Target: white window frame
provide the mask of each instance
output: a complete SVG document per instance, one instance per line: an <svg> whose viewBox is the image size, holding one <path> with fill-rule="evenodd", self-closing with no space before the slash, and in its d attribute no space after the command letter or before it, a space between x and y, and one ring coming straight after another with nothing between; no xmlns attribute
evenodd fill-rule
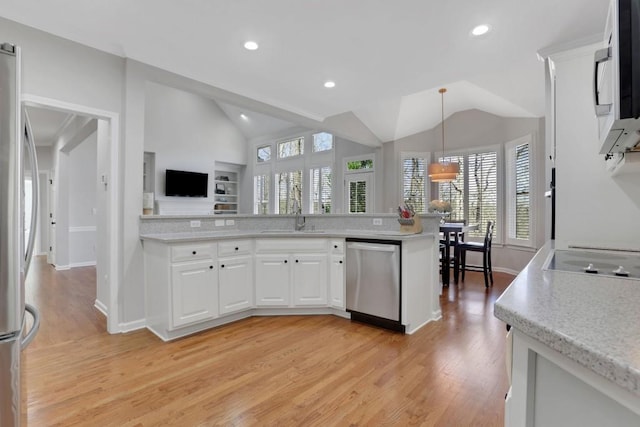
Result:
<svg viewBox="0 0 640 427"><path fill-rule="evenodd" d="M375 178L376 158L375 153L364 154L364 155L345 157L341 159L343 169L344 183L343 190L344 198L344 212L349 213L349 207L348 203L349 197L349 189L347 183L354 178L350 175L362 174L367 174L367 188L370 189L367 195L367 214L373 213L375 202ZM347 164L352 161L361 161L363 160L372 160L373 168L357 169L354 170L348 169ZM354 215L362 215L362 213L351 213Z"/></svg>
<svg viewBox="0 0 640 427"><path fill-rule="evenodd" d="M307 148L305 147L306 143L306 139L304 135L300 135L293 137L289 138L281 139L275 142L275 146L276 156L277 161L284 161L303 158L307 155ZM281 157L279 148L280 144L290 142L297 141L302 139L301 148L301 153L294 155L285 157Z"/></svg>
<svg viewBox="0 0 640 427"><path fill-rule="evenodd" d="M424 199L425 213L427 213L429 203L431 199L431 182L428 176L428 166L431 161L431 152L400 152L399 169L399 204L404 205L404 161L408 159L419 158L424 159L425 163Z"/></svg>
<svg viewBox="0 0 640 427"><path fill-rule="evenodd" d="M504 144L495 144L486 146L476 147L466 149L446 152L446 157L453 156L465 156L465 161L464 170L459 171L464 175L465 186L464 191L465 208L464 206L464 218L469 219L469 163L468 156L475 154L490 152L496 152L497 171L496 176L496 180L497 192L496 197L497 208L496 213L497 229L494 229L493 242L494 245L501 245L504 241L505 228L503 219L504 195L504 159L503 148ZM486 231L486 223L482 224L478 224L478 231L484 235ZM479 241L483 239L482 237L471 237L467 240L472 240ZM439 187L434 182L436 190ZM438 159L442 156L434 156Z"/></svg>
<svg viewBox="0 0 640 427"><path fill-rule="evenodd" d="M335 210L335 193L334 189L335 185L335 170L331 163L326 163L322 164L312 165L307 168L308 180L307 186L309 203L308 210L309 214L318 214L318 212L311 212L314 200L313 193L313 180L311 175L314 170L318 169L329 168L331 171L332 181L330 197L331 203L331 209L329 213L333 213ZM319 196L321 203L322 195L322 189ZM322 211L321 214L323 214L326 212Z"/></svg>
<svg viewBox="0 0 640 427"><path fill-rule="evenodd" d="M506 143L505 142L504 171L504 200L505 216L504 237L505 244L512 246L529 247L534 247L535 225L535 205L534 201L535 189L535 181L534 177L535 165L535 161L533 141L533 136L530 134ZM515 219L515 194L511 194L515 189L515 171L508 168L508 160L511 156L515 156L515 151L516 147L523 144L529 144L529 239L523 239L515 238L515 231L511 226L510 222L512 213Z"/></svg>
<svg viewBox="0 0 640 427"><path fill-rule="evenodd" d="M262 144L258 144L253 147L255 148L254 153L255 157L254 158L254 163L257 165L262 165L271 164L274 160L274 153L276 149L273 143L264 143ZM263 161L262 162L258 160L258 150L262 148L265 148L268 147L271 149L271 156L269 160Z"/></svg>

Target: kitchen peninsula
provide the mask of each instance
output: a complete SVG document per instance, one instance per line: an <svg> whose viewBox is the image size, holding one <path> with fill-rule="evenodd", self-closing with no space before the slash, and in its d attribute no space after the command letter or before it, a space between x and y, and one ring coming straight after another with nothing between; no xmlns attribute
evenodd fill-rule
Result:
<svg viewBox="0 0 640 427"><path fill-rule="evenodd" d="M506 403L505 426L543 426L547 427L572 425L589 426L613 425L618 426L640 426L640 308L640 281L634 279L607 277L599 275L551 270L546 269L555 248L551 240L545 245L496 302L494 308L495 316L512 326L513 336L511 377L512 385Z"/></svg>
<svg viewBox="0 0 640 427"><path fill-rule="evenodd" d="M318 314L351 317L346 308L345 265L345 239L362 238L382 242L392 241L400 244L400 321L406 333L411 334L428 322L440 319L438 268L438 237L439 215L421 215L424 231L418 234L402 234L395 215L307 215L304 230L294 231L295 217L291 215L234 215L223 218L210 216L142 216L140 225L144 251L145 273L145 307L147 328L164 340L173 339L255 315L291 315Z"/></svg>

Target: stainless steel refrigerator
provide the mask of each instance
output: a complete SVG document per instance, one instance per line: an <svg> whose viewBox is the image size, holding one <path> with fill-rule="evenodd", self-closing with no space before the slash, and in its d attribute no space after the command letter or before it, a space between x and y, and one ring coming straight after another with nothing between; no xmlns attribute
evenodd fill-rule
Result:
<svg viewBox="0 0 640 427"><path fill-rule="evenodd" d="M27 116L20 104L20 49L10 44L6 43L0 45L0 427L20 426L20 352L34 338L39 326L39 312L32 306L25 303L25 279L33 252L38 193L37 183L38 179L35 147ZM31 219L24 219L24 180L26 167L31 169L33 182ZM25 334L27 311L34 317L32 328ZM31 224L28 241L25 242L25 220Z"/></svg>

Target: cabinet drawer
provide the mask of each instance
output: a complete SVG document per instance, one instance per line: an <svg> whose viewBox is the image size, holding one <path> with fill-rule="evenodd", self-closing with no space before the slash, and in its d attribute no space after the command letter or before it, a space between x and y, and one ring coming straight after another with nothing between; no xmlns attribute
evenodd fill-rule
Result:
<svg viewBox="0 0 640 427"><path fill-rule="evenodd" d="M330 253L333 254L344 254L344 246L345 244L344 240L338 239L334 239L329 242L330 246Z"/></svg>
<svg viewBox="0 0 640 427"><path fill-rule="evenodd" d="M171 262L179 262L209 259L215 258L216 250L215 244L209 243L202 243L198 244L194 244L174 246L171 249Z"/></svg>
<svg viewBox="0 0 640 427"><path fill-rule="evenodd" d="M249 254L251 251L251 240L245 239L247 240L238 240L220 241L218 244L218 256L223 257L243 254L241 255Z"/></svg>
<svg viewBox="0 0 640 427"><path fill-rule="evenodd" d="M312 252L321 252L326 253L327 249L327 239L321 238L297 238L293 239L256 239L256 253L263 253Z"/></svg>

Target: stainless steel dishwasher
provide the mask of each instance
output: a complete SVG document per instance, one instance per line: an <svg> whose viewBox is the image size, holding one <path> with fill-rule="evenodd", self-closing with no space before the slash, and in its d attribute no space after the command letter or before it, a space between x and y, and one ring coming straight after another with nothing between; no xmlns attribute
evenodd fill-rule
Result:
<svg viewBox="0 0 640 427"><path fill-rule="evenodd" d="M351 319L372 324L394 330L404 332L404 327L401 323L401 242L394 240L347 238L346 265L346 310L351 313Z"/></svg>

